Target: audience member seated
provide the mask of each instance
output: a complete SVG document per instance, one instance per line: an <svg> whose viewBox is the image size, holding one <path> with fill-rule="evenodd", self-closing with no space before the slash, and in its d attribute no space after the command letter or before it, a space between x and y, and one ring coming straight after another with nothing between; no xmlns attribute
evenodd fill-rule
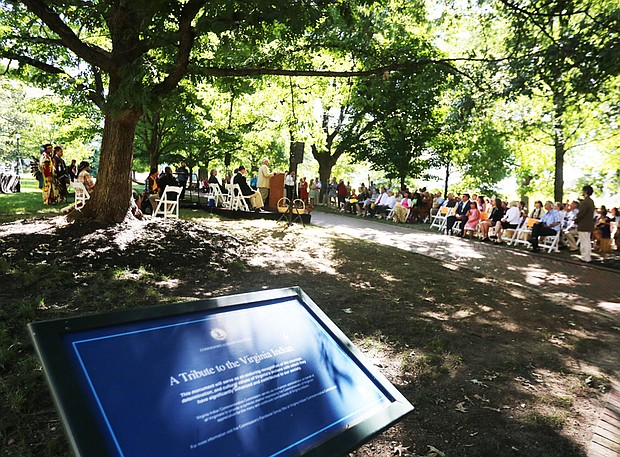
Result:
<svg viewBox="0 0 620 457"><path fill-rule="evenodd" d="M395 208L397 201L395 196L392 190L388 190L386 193L387 197L383 198L380 204L376 205L374 210L374 214L384 217L393 209Z"/></svg>
<svg viewBox="0 0 620 457"><path fill-rule="evenodd" d="M217 177L217 171L216 169L212 169L209 176L208 181L209 184L217 184L220 188L221 192L224 194L228 193L227 190L224 185L222 185Z"/></svg>
<svg viewBox="0 0 620 457"><path fill-rule="evenodd" d="M518 207L518 202L512 201L508 209L504 214L500 221L496 224L495 229L496 244L502 244L502 235L505 230L515 230L521 222L521 213ZM503 211L504 202L502 202L501 207Z"/></svg>
<svg viewBox="0 0 620 457"><path fill-rule="evenodd" d="M528 215L526 206L524 202L520 201L518 201L518 208L520 212L523 221L524 220L526 219Z"/></svg>
<svg viewBox="0 0 620 457"><path fill-rule="evenodd" d="M541 219L545 212L543 208L543 203L540 201L535 201L534 206L534 208L531 213L529 217L536 219Z"/></svg>
<svg viewBox="0 0 620 457"><path fill-rule="evenodd" d="M370 193L366 192L366 197L363 202L359 203L359 197L358 200L358 205L361 205L358 215L361 215L362 217L366 217L370 215L371 211L374 207L379 197L379 193L375 187Z"/></svg>
<svg viewBox="0 0 620 457"><path fill-rule="evenodd" d="M602 252L611 252L611 220L604 205L602 205L598 211L598 215L594 230L592 233L593 238L595 242L595 250L598 250Z"/></svg>
<svg viewBox="0 0 620 457"><path fill-rule="evenodd" d="M407 220L408 214L412 204L412 200L409 197L409 192L404 191L402 195L402 199L397 203L394 209L392 216L392 220L396 223L405 223Z"/></svg>
<svg viewBox="0 0 620 457"><path fill-rule="evenodd" d="M463 237L463 228L467 223L468 219L467 214L469 210L471 203L469 199L470 198L469 194L465 193L462 196L461 201L457 203L456 207L457 207L455 214L450 216L446 219L446 234L451 234L452 229L456 222L460 220L461 224L459 236Z"/></svg>
<svg viewBox="0 0 620 457"><path fill-rule="evenodd" d="M86 190L89 194L93 192L95 184L90 174L90 165L87 161L82 161L78 167L77 181L83 184Z"/></svg>
<svg viewBox="0 0 620 457"><path fill-rule="evenodd" d="M466 235L468 231L471 238L477 228L480 221L480 210L478 204L472 202L469 207L467 214L466 213L467 220L464 224L463 229L463 235Z"/></svg>
<svg viewBox="0 0 620 457"><path fill-rule="evenodd" d="M252 208L256 211L261 211L264 205L263 200L261 194L257 191L253 189L247 184L246 175L246 168L242 165L238 168L238 172L233 179L233 183L238 185L241 190L242 195L249 198L250 204Z"/></svg>
<svg viewBox="0 0 620 457"><path fill-rule="evenodd" d="M157 200L162 197L163 193L165 190L166 186L178 186L178 183L172 172L171 167L166 167L163 175L156 179L156 185L157 193L152 193L148 196L153 212L154 212L157 206ZM151 176L148 177L151 179Z"/></svg>
<svg viewBox="0 0 620 457"><path fill-rule="evenodd" d="M368 215L373 216L377 215L377 209L381 206L385 206L385 202L388 196L386 189L382 187L376 198L375 202L371 205L368 211Z"/></svg>
<svg viewBox="0 0 620 457"><path fill-rule="evenodd" d="M576 214L577 216L579 209L579 202L573 200L570 205L570 209L566 213L564 218L563 227L564 234L570 250L572 252L578 250L577 245L578 235L577 226L575 223Z"/></svg>
<svg viewBox="0 0 620 457"><path fill-rule="evenodd" d="M445 200L442 196L442 192L437 192L434 196L432 204L431 215L434 216L439 212L439 208L444 205L443 204Z"/></svg>
<svg viewBox="0 0 620 457"><path fill-rule="evenodd" d="M343 205L340 211L349 213L353 214L357 214L358 202L358 195L354 192L356 191L352 191L351 195L349 197L345 197Z"/></svg>
<svg viewBox="0 0 620 457"><path fill-rule="evenodd" d="M151 195L155 195L155 201L159 193L158 182L159 178L158 173L158 169L154 166L150 171L150 173L145 182L145 190L143 194L139 197L137 205L141 210L145 214L153 212L157 206L154 207L150 199Z"/></svg>
<svg viewBox="0 0 620 457"><path fill-rule="evenodd" d="M490 213L488 219L479 223L480 227L481 235L481 241L485 242L490 241L489 235L489 231L491 227L496 227L499 222L501 221L505 214L504 210L502 206L502 202L500 198L496 198L491 201L491 208Z"/></svg>
<svg viewBox="0 0 620 457"><path fill-rule="evenodd" d="M450 208L454 207L458 203L453 194L452 193L448 193L446 198L442 204L441 206L444 207L450 207Z"/></svg>
<svg viewBox="0 0 620 457"><path fill-rule="evenodd" d="M351 212L358 215L358 216L363 214L363 209L366 199L370 197L368 190L363 186L359 188L359 191L356 196L356 201L354 205L352 205Z"/></svg>
<svg viewBox="0 0 620 457"><path fill-rule="evenodd" d="M475 203L477 207L479 212L487 212L487 208L485 198L485 197L481 195L479 196L478 196L476 201Z"/></svg>
<svg viewBox="0 0 620 457"><path fill-rule="evenodd" d="M538 246L538 238L542 236L555 236L562 228L563 217L560 211L558 210L559 204L554 205L549 200L545 204L545 210L547 211L532 227L532 231L530 241L533 252L539 252L540 250Z"/></svg>

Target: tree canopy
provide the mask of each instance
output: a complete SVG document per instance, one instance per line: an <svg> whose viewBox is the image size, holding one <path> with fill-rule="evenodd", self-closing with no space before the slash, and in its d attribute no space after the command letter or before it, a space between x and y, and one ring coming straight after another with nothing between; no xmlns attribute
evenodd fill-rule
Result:
<svg viewBox="0 0 620 457"><path fill-rule="evenodd" d="M400 183L425 174L431 167L443 167L447 180L455 168L462 174L461 183L490 193L508 173L517 176L524 194L553 180L555 199L563 199L565 161L591 150L611 159L586 172L610 191L619 169L617 161L620 88L620 11L613 0L524 0L487 0L473 4L444 1L278 1L223 2L155 0L147 2L1 0L0 5L0 66L6 76L51 89L68 100L66 116L89 120L69 136L85 138L101 130L100 170L97 188L82 215L102 221L119 221L126 217L130 192L128 176L134 160L153 166L161 160L184 160L193 165L203 165L231 154L253 162L270 149L277 162L286 163L288 142L306 141L319 163L321 180L327 180L335 163L344 155L367 160ZM0 138L9 152L15 129L25 130L24 120L0 115Z"/></svg>

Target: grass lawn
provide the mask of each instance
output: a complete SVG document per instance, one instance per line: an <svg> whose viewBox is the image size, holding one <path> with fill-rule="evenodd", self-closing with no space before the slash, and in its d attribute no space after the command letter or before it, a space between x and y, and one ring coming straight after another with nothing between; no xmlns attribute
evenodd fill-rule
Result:
<svg viewBox="0 0 620 457"><path fill-rule="evenodd" d="M0 455L61 457L69 454L67 441L25 327L28 322L120 309L143 307L261 289L299 285L416 407L406 419L350 454L357 457L424 456L486 456L584 456L611 375L618 365L618 325L610 318L581 313L548 300L535 291L506 285L483 275L402 250L329 234L318 227L284 226L271 221L226 221L197 210L183 209L183 222L138 222L117 226L59 225L57 218L0 224ZM3 204L30 194L41 200L37 191L0 198L1 212L11 219ZM23 207L27 215L41 216L34 200Z"/></svg>
<svg viewBox="0 0 620 457"><path fill-rule="evenodd" d="M43 205L41 191L38 187L38 182L34 178L22 176L20 181L21 185L21 189L19 193L11 194L4 194L0 193L0 223L7 222L27 217L45 217L54 216L60 214L60 210L63 205L49 206Z"/></svg>

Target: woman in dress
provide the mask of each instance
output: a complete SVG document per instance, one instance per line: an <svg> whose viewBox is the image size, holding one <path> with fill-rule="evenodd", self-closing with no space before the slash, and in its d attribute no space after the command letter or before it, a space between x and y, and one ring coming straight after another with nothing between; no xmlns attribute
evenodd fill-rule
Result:
<svg viewBox="0 0 620 457"><path fill-rule="evenodd" d="M308 203L308 195L309 197L308 190L308 183L306 179L306 177L303 177L300 182L299 187L299 194L301 201L302 199L307 206Z"/></svg>
<svg viewBox="0 0 620 457"><path fill-rule="evenodd" d="M311 179L309 185L309 193L308 198L310 207L314 207L316 203L317 195L317 187L314 180L315 179Z"/></svg>
<svg viewBox="0 0 620 457"><path fill-rule="evenodd" d="M90 174L90 165L87 161L82 161L78 167L78 171L77 180L78 182L83 184L86 190L89 194L93 192L95 184Z"/></svg>
<svg viewBox="0 0 620 457"><path fill-rule="evenodd" d="M473 235L479 223L480 219L479 198L477 203L469 206L469 209L467 213L467 222L464 228L464 235L473 238ZM484 200L481 201L484 203Z"/></svg>
<svg viewBox="0 0 620 457"><path fill-rule="evenodd" d="M502 203L501 199L497 198L491 201L491 210L488 219L483 221L480 221L481 241L490 241L489 236L489 229L496 226L498 222L500 222L504 215L504 211L502 207Z"/></svg>
<svg viewBox="0 0 620 457"><path fill-rule="evenodd" d="M392 218L395 224L401 223L405 223L407 219L408 214L412 204L412 202L409 198L409 193L406 191L402 193L403 197L400 202L398 202L393 211Z"/></svg>

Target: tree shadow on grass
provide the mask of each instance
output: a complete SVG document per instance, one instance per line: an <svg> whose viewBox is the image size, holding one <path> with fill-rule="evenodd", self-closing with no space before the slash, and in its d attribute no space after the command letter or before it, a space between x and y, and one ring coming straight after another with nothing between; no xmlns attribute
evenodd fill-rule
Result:
<svg viewBox="0 0 620 457"><path fill-rule="evenodd" d="M593 425L602 392L618 363L613 349L618 339L612 328L613 321L558 305L527 289L511 288L469 270L448 268L437 261L393 249L351 240L336 239L333 245L337 274L292 274L288 271L304 265L292 265L257 276L256 286L282 287L299 284L354 342L364 350L415 406L416 410L398 426L363 448L368 455L379 455L377 447L384 447L388 456L393 439L414 447L418 453L426 454L426 445L433 445L449 455L484 455L573 456L584 455L585 436L570 436L585 432L583 424ZM593 375L595 382L586 383Z"/></svg>
<svg viewBox="0 0 620 457"><path fill-rule="evenodd" d="M584 436L571 437L592 423L600 392L617 363L617 335L607 319L552 303L529 289L510 288L477 273L400 250L350 239L310 240L304 246L295 236L311 238L319 232L292 232L285 236L264 236L281 230L270 228L252 233L251 238L263 240L260 244L180 223L158 232L156 226L143 237L128 233L124 249L118 248L123 232L108 233L89 230L60 229L54 234L35 231L25 235L6 235L0 240L6 249L0 267L3 284L2 347L8 348L1 357L3 406L2 446L10 451L19 448L26 455L66 455L67 447L25 331L26 322L116 309L271 288L299 285L417 407L406 419L354 453L360 456L392 456L395 443L402 443L423 456L431 444L448 455L471 456L493 455L564 456L583 455Z"/></svg>

